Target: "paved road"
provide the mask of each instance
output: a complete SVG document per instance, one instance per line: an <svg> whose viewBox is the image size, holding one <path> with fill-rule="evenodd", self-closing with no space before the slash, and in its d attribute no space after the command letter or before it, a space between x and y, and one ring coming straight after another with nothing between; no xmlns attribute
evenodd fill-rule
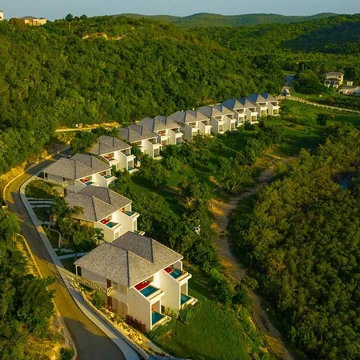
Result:
<svg viewBox="0 0 360 360"><path fill-rule="evenodd" d="M5 195L10 210L18 215L22 232L26 239L33 253L38 266L41 272L44 277L55 276L58 280L50 287L56 290L55 297L55 302L74 341L78 352L78 359L83 360L125 360L124 355L116 345L96 326L87 318L77 306L65 286L59 278L55 267L28 215L19 195L19 189L22 183L51 162L51 160L42 163L14 181L8 188Z"/></svg>

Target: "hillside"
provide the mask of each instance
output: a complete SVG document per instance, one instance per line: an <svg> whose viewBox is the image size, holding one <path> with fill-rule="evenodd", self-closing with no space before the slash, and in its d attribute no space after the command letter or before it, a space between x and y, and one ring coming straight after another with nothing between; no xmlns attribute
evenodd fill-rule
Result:
<svg viewBox="0 0 360 360"><path fill-rule="evenodd" d="M333 16L323 19L290 24L267 24L256 26L220 28L206 28L192 29L192 32L198 36L205 37L216 41L223 46L228 46L234 50L242 50L251 48L252 51L261 52L278 52L280 49L288 51L295 51L318 52L338 54L352 54L360 52L360 14L354 15L343 15Z"/></svg>
<svg viewBox="0 0 360 360"><path fill-rule="evenodd" d="M188 28L205 27L225 27L242 26L279 23L280 24L287 24L327 18L336 14L330 13L322 13L310 16L289 16L274 14L255 14L233 15L225 15L206 13L199 13L188 16L182 17L167 15L152 15L130 14L120 14L123 16L134 18L148 18L153 20L173 23L175 25Z"/></svg>
<svg viewBox="0 0 360 360"><path fill-rule="evenodd" d="M99 17L68 22L64 20L48 24L40 29L4 22L0 23L0 42L2 46L0 57L0 173L29 158L33 152L38 152L50 138L55 128L64 125L72 126L77 123L85 124L118 121L121 125L147 116L168 115L178 110L190 108L206 103L217 102L233 96L242 96L257 91L279 92L284 78L278 64L271 64L271 78L267 62L254 69L252 56L245 58L236 52L224 48L212 41L202 41L196 36L169 24L159 23L145 19Z"/></svg>

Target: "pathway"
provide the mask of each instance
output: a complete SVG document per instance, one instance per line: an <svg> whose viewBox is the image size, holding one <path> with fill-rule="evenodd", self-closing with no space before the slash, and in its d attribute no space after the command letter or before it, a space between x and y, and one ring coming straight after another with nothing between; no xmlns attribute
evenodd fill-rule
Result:
<svg viewBox="0 0 360 360"><path fill-rule="evenodd" d="M234 282L238 282L247 275L247 271L242 266L232 251L228 233L229 217L231 213L237 206L238 202L252 195L262 186L271 180L274 172L273 167L265 170L261 173L259 178L260 182L258 186L248 189L245 193L231 198L226 202L215 200L211 201L212 210L214 215L214 227L217 232L216 247L221 263L224 266L226 275L230 277ZM252 307L252 311L253 319L261 330L265 335L272 351L279 359L290 360L294 359L286 347L279 332L270 321L265 311L261 305L261 298L255 293L251 291Z"/></svg>

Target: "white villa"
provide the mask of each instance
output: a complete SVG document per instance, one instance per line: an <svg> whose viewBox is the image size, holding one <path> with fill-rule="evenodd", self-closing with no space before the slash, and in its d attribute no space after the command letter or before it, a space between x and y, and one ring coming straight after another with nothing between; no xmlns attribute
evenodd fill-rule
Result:
<svg viewBox="0 0 360 360"><path fill-rule="evenodd" d="M146 129L142 126L133 124L126 128L119 128L119 136L127 142L136 145L142 152L142 153L146 154L155 159L160 157L161 145L158 141L158 134Z"/></svg>
<svg viewBox="0 0 360 360"><path fill-rule="evenodd" d="M260 94L266 100L267 104L268 111L268 115L273 116L278 116L279 114L280 108L278 100L273 96L270 94L266 92Z"/></svg>
<svg viewBox="0 0 360 360"><path fill-rule="evenodd" d="M111 167L106 163L90 155L81 154L77 154L69 158L62 158L58 160L44 169L44 179L58 184L71 191L78 192L89 185L107 187L115 180L115 177L111 175Z"/></svg>
<svg viewBox="0 0 360 360"><path fill-rule="evenodd" d="M158 137L158 142L162 146L166 146L171 144L174 145L178 145L182 143L182 138L183 134L180 129L181 128L179 124L165 116L158 116L154 118L149 117L142 120L136 124L143 127L149 131L156 133Z"/></svg>
<svg viewBox="0 0 360 360"><path fill-rule="evenodd" d="M247 97L246 99L255 104L257 113L259 117L266 116L268 115L268 103L267 101L262 95L254 93Z"/></svg>
<svg viewBox="0 0 360 360"><path fill-rule="evenodd" d="M126 169L131 173L137 170L135 167L135 156L131 152L131 145L124 142L115 137L103 135L99 137L99 138L96 144L95 144L87 151L91 154L96 155L104 159L111 167L114 166L118 170L122 170Z"/></svg>
<svg viewBox="0 0 360 360"><path fill-rule="evenodd" d="M210 118L198 111L194 110L189 110L185 111L179 111L169 116L168 118L176 122L181 126L181 130L183 134L185 140L191 142L194 136L200 134L207 135L211 135L211 129Z"/></svg>
<svg viewBox="0 0 360 360"><path fill-rule="evenodd" d="M4 13L1 9L0 12L0 21L4 20Z"/></svg>
<svg viewBox="0 0 360 360"><path fill-rule="evenodd" d="M149 332L156 326L166 322L168 318L164 313L165 308L177 312L186 305L195 304L198 300L188 295L188 280L192 277L189 273L183 270L182 256L174 251L151 238L128 232L111 243L104 243L76 261L75 265L77 274L103 287L107 293L107 305L124 317L128 315L143 323Z"/></svg>
<svg viewBox="0 0 360 360"><path fill-rule="evenodd" d="M337 88L343 84L344 78L344 74L340 72L327 72L329 73L325 73L325 78L324 85L328 87L330 87Z"/></svg>
<svg viewBox="0 0 360 360"><path fill-rule="evenodd" d="M71 193L64 198L70 208L79 207L84 211L75 217L83 224L93 228L97 228L102 230L104 235L104 241L111 242L117 238L129 231L141 234L145 233L137 230L137 221L139 214L132 211L131 205L132 201L121 195L107 188L101 187L87 186L77 193Z"/></svg>
<svg viewBox="0 0 360 360"><path fill-rule="evenodd" d="M212 126L212 132L215 134L222 134L227 131L231 131L236 129L236 125L237 121L235 117L234 111L229 109L222 105L216 105L212 106L205 106L198 108L198 112L199 112L210 118L210 122Z"/></svg>
<svg viewBox="0 0 360 360"><path fill-rule="evenodd" d="M244 106L245 112L245 121L247 121L251 123L251 124L259 122L258 121L259 113L258 113L256 104L253 103L246 98L238 98L237 100Z"/></svg>
<svg viewBox="0 0 360 360"><path fill-rule="evenodd" d="M246 120L246 109L244 104L242 103L237 99L232 98L225 101L220 105L222 105L229 109L233 110L236 121L236 126L243 126Z"/></svg>

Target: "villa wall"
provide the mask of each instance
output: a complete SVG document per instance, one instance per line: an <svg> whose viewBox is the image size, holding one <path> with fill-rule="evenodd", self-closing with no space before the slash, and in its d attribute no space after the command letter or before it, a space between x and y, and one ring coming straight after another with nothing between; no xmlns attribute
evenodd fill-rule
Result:
<svg viewBox="0 0 360 360"><path fill-rule="evenodd" d="M115 222L119 223L122 225L121 229L121 233L124 234L129 231L132 231L137 230L137 218L132 218L124 213L120 211L118 211L113 214L113 218Z"/></svg>
<svg viewBox="0 0 360 360"><path fill-rule="evenodd" d="M178 282L167 273L163 270L158 273L159 275L159 280L161 284L161 289L166 293L162 298L162 305L174 311L179 311L181 307L180 300L180 286Z"/></svg>
<svg viewBox="0 0 360 360"><path fill-rule="evenodd" d="M183 137L186 141L191 142L192 140L192 129L189 125L185 124L183 125L185 126L181 127L181 130L183 133L184 134Z"/></svg>

